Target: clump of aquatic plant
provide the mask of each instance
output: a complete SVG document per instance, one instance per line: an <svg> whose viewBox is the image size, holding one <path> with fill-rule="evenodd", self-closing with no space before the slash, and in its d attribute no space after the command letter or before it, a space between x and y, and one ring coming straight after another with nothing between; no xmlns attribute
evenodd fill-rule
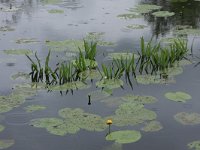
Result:
<svg viewBox="0 0 200 150"><path fill-rule="evenodd" d="M94 60L95 60L96 55L97 51L97 42L92 42L90 43L85 40L84 41L84 47L85 55L85 59Z"/></svg>
<svg viewBox="0 0 200 150"><path fill-rule="evenodd" d="M191 149L196 150L200 150L200 140L196 140L196 141L191 142L187 144L188 148Z"/></svg>

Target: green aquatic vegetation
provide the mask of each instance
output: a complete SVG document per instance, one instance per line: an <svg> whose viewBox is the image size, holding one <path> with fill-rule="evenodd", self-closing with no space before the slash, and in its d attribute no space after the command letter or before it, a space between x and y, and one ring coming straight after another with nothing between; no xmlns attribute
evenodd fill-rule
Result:
<svg viewBox="0 0 200 150"><path fill-rule="evenodd" d="M178 102L183 102L184 103L193 98L188 94L184 92L179 91L177 92L169 92L165 94L165 97L170 100Z"/></svg>
<svg viewBox="0 0 200 150"><path fill-rule="evenodd" d="M50 9L52 10L48 10L48 13L56 14L60 14L64 13L64 10L58 9Z"/></svg>
<svg viewBox="0 0 200 150"><path fill-rule="evenodd" d="M200 140L196 140L196 141L191 142L187 144L187 145L189 149L200 150Z"/></svg>
<svg viewBox="0 0 200 150"><path fill-rule="evenodd" d="M108 53L108 58L115 59L124 59L124 60L128 59L132 59L133 53L127 53L129 52L125 53L126 52L122 53L121 52L117 53ZM137 59L139 56L136 54L134 54L134 58Z"/></svg>
<svg viewBox="0 0 200 150"><path fill-rule="evenodd" d="M142 104L149 104L157 102L157 99L155 97L151 96L147 96L133 95L128 94L128 95L123 96L122 99L128 102L132 102Z"/></svg>
<svg viewBox="0 0 200 150"><path fill-rule="evenodd" d="M129 10L130 12L134 12L138 13L143 14L149 13L153 11L158 10L162 8L162 6L155 5L149 4L142 4L138 5L134 8L130 8Z"/></svg>
<svg viewBox="0 0 200 150"><path fill-rule="evenodd" d="M16 42L18 44L24 44L35 43L39 42L37 39L33 38L23 38L21 39L17 39Z"/></svg>
<svg viewBox="0 0 200 150"><path fill-rule="evenodd" d="M3 125L0 125L0 132L2 132L5 128Z"/></svg>
<svg viewBox="0 0 200 150"><path fill-rule="evenodd" d="M98 70L90 69L91 70L86 70L82 72L79 73L79 77L82 79L88 79L86 80L97 79L101 79L101 75Z"/></svg>
<svg viewBox="0 0 200 150"><path fill-rule="evenodd" d="M175 13L174 12L164 11L158 11L151 14L154 15L156 17L170 17L175 15Z"/></svg>
<svg viewBox="0 0 200 150"><path fill-rule="evenodd" d="M163 128L160 122L156 121L150 121L152 122L148 122L143 128L141 128L142 131L149 132L153 132L161 130Z"/></svg>
<svg viewBox="0 0 200 150"><path fill-rule="evenodd" d="M37 118L39 119L34 119L30 121L30 125L38 128L46 128L56 126L58 126L64 123L65 122L61 119L57 118Z"/></svg>
<svg viewBox="0 0 200 150"><path fill-rule="evenodd" d="M30 105L24 108L26 111L27 112L31 112L29 113L42 110L46 109L46 107L41 105Z"/></svg>
<svg viewBox="0 0 200 150"><path fill-rule="evenodd" d="M113 89L118 88L123 86L123 81L119 79L102 79L101 81L97 81L96 84L97 87L102 87L110 89Z"/></svg>
<svg viewBox="0 0 200 150"><path fill-rule="evenodd" d="M11 78L12 79L14 80L19 79L28 80L30 77L30 75L24 72L19 72L17 73L12 75Z"/></svg>
<svg viewBox="0 0 200 150"><path fill-rule="evenodd" d="M170 37L164 37L166 38L161 38L160 42L164 43L168 43L171 44L178 40L178 39L183 41L186 42L186 39L184 38Z"/></svg>
<svg viewBox="0 0 200 150"><path fill-rule="evenodd" d="M87 41L93 42L97 42L102 40L102 37L106 34L103 32L90 32L88 33L87 33L85 38L83 38Z"/></svg>
<svg viewBox="0 0 200 150"><path fill-rule="evenodd" d="M97 90L95 91L90 92L86 95L89 96L90 96L91 100L101 100L105 98L110 96L110 94L103 90Z"/></svg>
<svg viewBox="0 0 200 150"><path fill-rule="evenodd" d="M179 75L183 73L183 68L181 67L171 67L166 70L166 74L169 76L175 76Z"/></svg>
<svg viewBox="0 0 200 150"><path fill-rule="evenodd" d="M74 40L70 39L72 40L56 41L52 41L46 40L46 44L49 49L49 50L56 51L66 51L75 52L79 52L79 50L84 50L84 42L80 40Z"/></svg>
<svg viewBox="0 0 200 150"><path fill-rule="evenodd" d="M61 0L42 0L40 1L44 4L57 4L63 1Z"/></svg>
<svg viewBox="0 0 200 150"><path fill-rule="evenodd" d="M116 131L112 132L106 136L106 140L111 141L115 141L115 142L123 144L137 142L142 137L140 132L135 130L122 130L120 131Z"/></svg>
<svg viewBox="0 0 200 150"><path fill-rule="evenodd" d="M181 112L179 113L178 113L174 116L175 120L184 125L195 125L200 124L200 114L196 113L189 113L185 112Z"/></svg>
<svg viewBox="0 0 200 150"><path fill-rule="evenodd" d="M106 103L105 104L109 107L117 107L124 103L124 100L120 97L109 97L111 98L106 98L101 100L100 102Z"/></svg>
<svg viewBox="0 0 200 150"><path fill-rule="evenodd" d="M192 26L179 26L175 27L175 29L173 31L174 34L177 35L187 35L200 36L200 29L196 28L198 29L194 28L190 27Z"/></svg>
<svg viewBox="0 0 200 150"><path fill-rule="evenodd" d="M30 55L34 53L30 50L28 49L6 49L8 50L4 50L3 49L4 53L11 55L9 54L14 55L23 55L27 54Z"/></svg>
<svg viewBox="0 0 200 150"><path fill-rule="evenodd" d="M105 41L101 40L103 41L98 41L97 44L99 46L109 46L107 47L111 46L113 46L117 45L113 42L107 41Z"/></svg>
<svg viewBox="0 0 200 150"><path fill-rule="evenodd" d="M1 26L0 29L1 32L14 31L16 29L9 27L11 26Z"/></svg>
<svg viewBox="0 0 200 150"><path fill-rule="evenodd" d="M141 15L134 13L136 14L132 13L127 13L129 14L121 14L117 16L118 18L123 19L131 19L140 18L141 16Z"/></svg>
<svg viewBox="0 0 200 150"><path fill-rule="evenodd" d="M128 25L124 28L129 29L143 29L148 26L144 25L138 24L130 24L132 25Z"/></svg>
<svg viewBox="0 0 200 150"><path fill-rule="evenodd" d="M15 143L15 141L11 139L0 139L0 149L6 149L14 145Z"/></svg>
<svg viewBox="0 0 200 150"><path fill-rule="evenodd" d="M136 76L136 80L138 83L147 85L150 84L162 84L173 83L177 82L173 79L175 78L170 77L172 78L168 77L167 79L159 78L161 77L157 75L153 75L147 74L149 75L138 75Z"/></svg>

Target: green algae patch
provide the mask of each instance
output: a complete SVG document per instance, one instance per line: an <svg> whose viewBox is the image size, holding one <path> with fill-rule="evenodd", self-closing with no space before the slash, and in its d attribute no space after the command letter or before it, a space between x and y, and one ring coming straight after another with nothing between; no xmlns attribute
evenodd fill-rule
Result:
<svg viewBox="0 0 200 150"><path fill-rule="evenodd" d="M200 124L200 114L196 113L189 113L185 112L181 112L179 113L178 113L174 116L175 120L184 125L195 125Z"/></svg>
<svg viewBox="0 0 200 150"><path fill-rule="evenodd" d="M18 44L25 44L34 43L38 43L39 41L37 39L33 38L20 38L22 39L17 39L16 42Z"/></svg>
<svg viewBox="0 0 200 150"><path fill-rule="evenodd" d="M46 40L46 42L45 42L49 50L56 51L66 51L75 52L79 52L79 50L83 50L84 48L84 42L80 40L72 40L56 41L52 41Z"/></svg>
<svg viewBox="0 0 200 150"><path fill-rule="evenodd" d="M123 81L119 79L103 79L100 81L96 82L96 86L98 87L102 87L110 89L113 89L118 88L123 86Z"/></svg>
<svg viewBox="0 0 200 150"><path fill-rule="evenodd" d="M5 128L3 125L0 125L0 132L2 132Z"/></svg>
<svg viewBox="0 0 200 150"><path fill-rule="evenodd" d="M169 92L165 94L165 97L170 100L178 102L183 102L184 103L193 98L188 94L184 92L179 92L181 91L177 92Z"/></svg>
<svg viewBox="0 0 200 150"><path fill-rule="evenodd" d="M156 17L170 17L175 15L175 13L174 12L164 11L158 11L151 14L154 15Z"/></svg>
<svg viewBox="0 0 200 150"><path fill-rule="evenodd" d="M26 111L26 112L30 112L31 113L37 111L43 110L47 108L45 106L37 105L30 105L24 108Z"/></svg>
<svg viewBox="0 0 200 150"><path fill-rule="evenodd" d="M93 79L97 79L97 80L102 78L101 75L98 70L90 69L92 70L87 70L83 72L79 73L79 77L82 79L90 80Z"/></svg>
<svg viewBox="0 0 200 150"><path fill-rule="evenodd" d="M47 11L49 12L47 13L56 14L63 14L64 12L64 10L58 9L52 9Z"/></svg>
<svg viewBox="0 0 200 150"><path fill-rule="evenodd" d="M126 95L121 98L125 100L125 101L137 103L142 104L149 104L157 102L157 99L155 97L151 96L144 96L136 95L132 95L128 94L130 95Z"/></svg>
<svg viewBox="0 0 200 150"><path fill-rule="evenodd" d="M30 79L30 75L24 72L19 72L17 73L12 75L11 78L13 80L19 79L26 80Z"/></svg>
<svg viewBox="0 0 200 150"><path fill-rule="evenodd" d="M160 76L151 75L147 74L149 75L138 75L136 76L136 80L138 83L146 85L151 84L164 84L171 83L175 83L175 82L174 78L170 77L166 79L160 78Z"/></svg>
<svg viewBox="0 0 200 150"><path fill-rule="evenodd" d="M136 54L132 53L109 53L108 56L108 58L113 59L124 59L124 60L128 59L132 59L133 55L134 55L135 60L136 59L140 57Z"/></svg>
<svg viewBox="0 0 200 150"><path fill-rule="evenodd" d="M142 131L149 132L153 132L161 130L163 128L160 122L156 121L152 121L148 123L142 128L141 129Z"/></svg>
<svg viewBox="0 0 200 150"><path fill-rule="evenodd" d="M140 18L141 16L141 15L134 13L136 14L132 13L128 13L126 14L119 14L117 17L121 19L126 19L127 20L131 19Z"/></svg>
<svg viewBox="0 0 200 150"><path fill-rule="evenodd" d="M196 150L200 150L200 140L196 140L196 141L191 142L187 144L188 148L191 149Z"/></svg>
<svg viewBox="0 0 200 150"><path fill-rule="evenodd" d="M9 27L11 26L2 26L1 28L0 26L0 30L1 32L14 31L16 29Z"/></svg>
<svg viewBox="0 0 200 150"><path fill-rule="evenodd" d="M150 12L161 9L162 7L157 5L145 4L141 4L139 5L138 5L134 8L130 8L129 10L130 12L134 12L142 14L150 13Z"/></svg>
<svg viewBox="0 0 200 150"><path fill-rule="evenodd" d="M58 91L74 90L79 89L86 89L90 87L91 86L87 84L80 81L72 81L74 82L70 82L60 85L53 85L48 87L49 90Z"/></svg>
<svg viewBox="0 0 200 150"><path fill-rule="evenodd" d="M15 143L15 141L11 139L0 139L0 149L6 149L14 145Z"/></svg>
<svg viewBox="0 0 200 150"><path fill-rule="evenodd" d="M130 24L132 25L128 25L124 28L132 30L137 29L143 29L148 26L144 25L136 24Z"/></svg>
<svg viewBox="0 0 200 150"><path fill-rule="evenodd" d="M7 50L3 50L4 52L5 53L9 55L26 55L24 54L30 55L34 53L30 50L28 49L9 49Z"/></svg>
<svg viewBox="0 0 200 150"><path fill-rule="evenodd" d="M116 131L112 132L106 136L106 140L111 141L115 141L115 142L123 144L137 142L142 137L140 132L139 131L131 130L123 130L119 131Z"/></svg>
<svg viewBox="0 0 200 150"><path fill-rule="evenodd" d="M100 100L110 96L110 94L103 90L98 90L90 92L86 95L89 96L90 96L91 100Z"/></svg>

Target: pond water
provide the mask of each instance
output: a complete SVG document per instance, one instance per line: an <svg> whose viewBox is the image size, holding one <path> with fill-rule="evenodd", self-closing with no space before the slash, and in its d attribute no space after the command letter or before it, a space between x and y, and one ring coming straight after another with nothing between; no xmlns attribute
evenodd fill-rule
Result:
<svg viewBox="0 0 200 150"><path fill-rule="evenodd" d="M0 105L0 125L5 126L0 133L0 149L17 150L53 150L57 149L62 150L122 150L129 150L133 149L142 150L146 149L155 150L161 149L166 150L170 149L175 150L199 149L198 143L194 146L188 146L188 143L200 140L199 129L200 131L200 101L199 97L200 81L200 66L194 67L199 61L200 49L200 0L170 0L166 1L148 0L86 0L0 0ZM133 88L124 81L123 88L117 88L112 90L112 94L102 95L93 94L96 100L91 99L91 104L88 106L88 93L100 90L95 84L98 80L92 82L86 81L90 87L82 89L67 92L53 91L44 88L32 89L30 87L31 80L25 73L31 73L31 64L27 57L23 54L16 54L16 51L29 50L30 57L35 58L30 54L36 52L43 65L50 48L51 52L50 65L54 68L58 62L71 59L77 52L72 51L70 52L65 48L66 44L52 48L51 41L61 41L70 40L79 41L84 39L89 33L100 33L103 42L97 46L97 55L96 59L99 64L109 62L108 55L115 52L136 52L140 50L140 38L143 36L146 42L150 40L159 41L165 38L181 37L186 39L189 50L192 46L192 53L188 57L192 63L183 66L183 73L176 75L173 79L176 83L152 84L144 84L133 82ZM112 140L106 140L109 132L109 128L106 124L107 119L113 119L113 123L111 126L111 133L121 130L138 130L142 137L134 142L120 144ZM137 112L138 107L144 106L141 104L136 105L131 103L129 108L125 106L124 96L127 95L154 96L157 100L153 103L147 104ZM35 127L34 119L41 118L56 118L63 121L62 116L58 113L65 108L72 108L64 115L69 115L64 123L53 122L51 127L39 128ZM129 11L142 4L153 4L161 7L160 10L174 12L174 16L164 17L155 17L152 13L159 10L153 10L148 13L139 14L140 11L146 11L148 8L140 8L135 12ZM136 109L136 114L124 114L129 123L133 116L139 123L131 124L132 123L125 124L123 118L117 122L125 125L118 126L113 116L118 112L124 113L123 106L127 109ZM183 96L172 96L180 99L185 102L178 102L167 98L166 93L181 91L190 95L189 101ZM144 126L152 120L160 121L161 127L153 126L153 132L146 132ZM102 128L89 123L83 124L91 121L90 118L105 123ZM72 129L68 127L64 127L57 131L58 126L68 124L76 126L77 122L77 127ZM183 35L176 33L185 27L191 31ZM77 107L80 112L79 116L70 114ZM184 111L190 115L182 113L178 120L175 115ZM130 16L120 14L133 14L137 16L130 18ZM129 135L123 135L121 138L126 140ZM143 116L144 110L149 112L147 116ZM15 75L21 71L21 78ZM85 117L85 120L81 120L80 116ZM149 115L151 112L154 116ZM66 135L62 133L66 131Z"/></svg>

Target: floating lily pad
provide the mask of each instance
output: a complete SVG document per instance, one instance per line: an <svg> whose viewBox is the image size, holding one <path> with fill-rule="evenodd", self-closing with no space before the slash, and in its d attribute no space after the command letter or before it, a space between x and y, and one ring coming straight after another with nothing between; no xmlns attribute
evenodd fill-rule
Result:
<svg viewBox="0 0 200 150"><path fill-rule="evenodd" d="M25 49L12 49L8 50L4 50L4 53L14 55L25 55L26 54L31 55L33 52L31 50Z"/></svg>
<svg viewBox="0 0 200 150"><path fill-rule="evenodd" d="M103 36L104 36L105 33L103 32L90 32L88 33L87 33L86 37L84 39L87 41L96 42L101 41Z"/></svg>
<svg viewBox="0 0 200 150"><path fill-rule="evenodd" d="M162 11L157 11L159 12L155 12L151 14L157 17L170 17L175 15L175 13L174 12Z"/></svg>
<svg viewBox="0 0 200 150"><path fill-rule="evenodd" d="M108 58L115 59L124 59L124 60L128 59L132 59L133 53L109 53L108 56ZM139 56L136 54L134 54L134 57L136 60Z"/></svg>
<svg viewBox="0 0 200 150"><path fill-rule="evenodd" d="M144 25L136 24L130 24L132 25L128 25L124 28L129 29L143 29L148 26Z"/></svg>
<svg viewBox="0 0 200 150"><path fill-rule="evenodd" d="M30 105L24 108L26 111L27 112L33 112L43 110L47 108L45 106L37 105Z"/></svg>
<svg viewBox="0 0 200 150"><path fill-rule="evenodd" d="M30 75L26 73L22 72L19 72L11 76L11 79L16 80L17 79L21 79L26 80L30 79Z"/></svg>
<svg viewBox="0 0 200 150"><path fill-rule="evenodd" d="M53 51L66 51L75 52L79 52L79 47L81 51L82 50L84 49L84 45L83 41L77 40L72 40L56 41L52 41L46 40L46 44L49 49Z"/></svg>
<svg viewBox="0 0 200 150"><path fill-rule="evenodd" d="M95 90L97 91L93 91L87 94L90 96L91 100L100 100L110 96L110 94L103 90Z"/></svg>
<svg viewBox="0 0 200 150"><path fill-rule="evenodd" d="M98 41L97 44L99 46L106 46L110 47L111 46L115 46L116 44L112 42L106 41Z"/></svg>
<svg viewBox="0 0 200 150"><path fill-rule="evenodd" d="M170 100L178 102L186 102L186 101L191 99L192 97L188 94L184 92L169 92L165 94L165 97Z"/></svg>
<svg viewBox="0 0 200 150"><path fill-rule="evenodd" d="M98 65L97 61L92 60L88 59L85 59L85 65L88 67L94 68L98 66ZM73 60L71 61L74 66L76 66L76 60Z"/></svg>
<svg viewBox="0 0 200 150"><path fill-rule="evenodd" d="M152 121L148 123L140 130L142 130L146 132L153 132L161 130L163 128L160 122L156 121Z"/></svg>
<svg viewBox="0 0 200 150"><path fill-rule="evenodd" d="M90 87L91 86L80 81L75 81L73 82L69 82L62 85L54 85L47 87L51 90L56 91L62 91L71 90L82 89L86 89Z"/></svg>
<svg viewBox="0 0 200 150"><path fill-rule="evenodd" d="M10 139L1 139L0 142L0 149L5 149L11 147L13 144L14 146L15 141Z"/></svg>
<svg viewBox="0 0 200 150"><path fill-rule="evenodd" d="M117 16L118 18L123 19L131 19L140 18L142 16L138 14L129 13L127 14L121 14Z"/></svg>
<svg viewBox="0 0 200 150"><path fill-rule="evenodd" d="M79 76L80 78L89 80L94 79L101 79L101 73L100 75L99 71L95 70L87 70L85 71L80 73Z"/></svg>
<svg viewBox="0 0 200 150"><path fill-rule="evenodd" d="M184 125L193 125L200 124L200 114L196 113L189 113L185 112L182 112L178 113L174 116L175 120L179 122Z"/></svg>
<svg viewBox="0 0 200 150"><path fill-rule="evenodd" d="M107 98L100 101L104 103L109 107L117 107L125 102L124 101L121 97L109 97L111 98Z"/></svg>
<svg viewBox="0 0 200 150"><path fill-rule="evenodd" d="M157 99L155 97L151 96L146 96L132 95L126 95L122 97L125 101L133 102L141 104L149 104L157 102Z"/></svg>
<svg viewBox="0 0 200 150"><path fill-rule="evenodd" d="M0 125L0 132L2 132L5 128L3 125Z"/></svg>
<svg viewBox="0 0 200 150"><path fill-rule="evenodd" d="M30 125L38 128L45 128L49 127L56 126L63 124L65 122L61 119L57 118L37 118L39 119L35 119L31 120Z"/></svg>
<svg viewBox="0 0 200 150"><path fill-rule="evenodd" d="M112 132L106 136L106 140L112 141L116 141L115 142L123 144L128 143L132 143L138 141L141 137L141 133L139 131L131 130L124 130L120 131L116 131Z"/></svg>
<svg viewBox="0 0 200 150"><path fill-rule="evenodd" d="M187 144L188 148L191 149L196 150L200 150L200 140L196 140L198 141L194 141Z"/></svg>
<svg viewBox="0 0 200 150"><path fill-rule="evenodd" d="M101 87L108 88L109 89L113 89L118 88L123 86L123 81L119 79L103 79L100 81L96 82L96 86Z"/></svg>
<svg viewBox="0 0 200 150"><path fill-rule="evenodd" d="M57 4L62 2L62 0L42 0L40 1L44 4Z"/></svg>
<svg viewBox="0 0 200 150"><path fill-rule="evenodd" d="M142 14L149 13L155 10L158 10L162 8L161 6L148 4L142 4L138 5L134 8L130 8L129 11L134 12L136 12Z"/></svg>
<svg viewBox="0 0 200 150"><path fill-rule="evenodd" d="M16 42L18 44L24 44L35 43L40 42L34 38L23 38L21 39L17 39Z"/></svg>
<svg viewBox="0 0 200 150"><path fill-rule="evenodd" d="M0 31L5 32L10 31L14 31L15 29L8 26L2 26L1 28L0 26Z"/></svg>
<svg viewBox="0 0 200 150"><path fill-rule="evenodd" d="M183 68L181 67L170 67L172 68L168 68L166 72L167 75L170 76L174 76L179 75L183 73Z"/></svg>
<svg viewBox="0 0 200 150"><path fill-rule="evenodd" d="M64 13L64 10L58 9L50 9L52 10L48 10L48 13L56 14L60 14Z"/></svg>

